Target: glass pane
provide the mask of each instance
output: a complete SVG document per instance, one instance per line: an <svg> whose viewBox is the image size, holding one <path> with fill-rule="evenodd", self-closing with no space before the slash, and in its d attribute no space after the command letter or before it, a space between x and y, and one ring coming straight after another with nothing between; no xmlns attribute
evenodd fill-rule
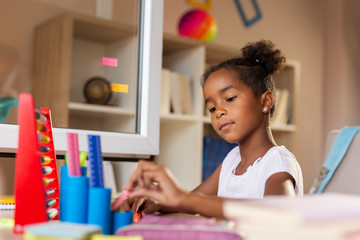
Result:
<svg viewBox="0 0 360 240"><path fill-rule="evenodd" d="M17 98L20 92L33 92L36 106L51 108L53 127L64 127L74 129L93 130L132 133L136 133L139 54L139 46L140 0L65 0L23 0L11 1L0 1L0 30L2 36L0 40L0 83L2 87L0 93L0 99L7 97ZM4 123L16 123L16 112L13 109ZM6 112L1 111L0 115L5 116Z"/></svg>

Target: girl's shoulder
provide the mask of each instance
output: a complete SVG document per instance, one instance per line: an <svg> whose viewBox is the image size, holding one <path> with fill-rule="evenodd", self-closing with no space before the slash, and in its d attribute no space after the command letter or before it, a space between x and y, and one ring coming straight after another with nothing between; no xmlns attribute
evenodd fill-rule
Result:
<svg viewBox="0 0 360 240"><path fill-rule="evenodd" d="M267 157L274 157L282 159L283 158L290 158L296 160L295 156L284 146L282 145L280 146L275 146L270 149L269 150L265 155Z"/></svg>
<svg viewBox="0 0 360 240"><path fill-rule="evenodd" d="M297 161L295 157L286 147L282 146L274 146L265 154L260 162L264 165L271 165L271 168L275 168L281 166L287 166L296 165Z"/></svg>

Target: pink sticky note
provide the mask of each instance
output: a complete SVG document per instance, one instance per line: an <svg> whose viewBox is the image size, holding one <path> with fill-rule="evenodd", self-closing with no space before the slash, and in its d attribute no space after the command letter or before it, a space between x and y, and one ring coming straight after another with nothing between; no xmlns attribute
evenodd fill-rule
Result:
<svg viewBox="0 0 360 240"><path fill-rule="evenodd" d="M118 60L115 58L113 58L103 57L102 60L103 65L113 67L117 67L118 65Z"/></svg>

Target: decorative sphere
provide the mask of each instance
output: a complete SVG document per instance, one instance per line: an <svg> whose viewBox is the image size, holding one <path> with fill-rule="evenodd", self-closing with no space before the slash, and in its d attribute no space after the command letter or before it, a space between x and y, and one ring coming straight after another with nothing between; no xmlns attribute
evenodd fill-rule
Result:
<svg viewBox="0 0 360 240"><path fill-rule="evenodd" d="M180 35L196 39L207 42L211 42L214 40L218 30L216 22L214 18L208 12L199 9L195 9L187 12L183 15L179 22L178 31Z"/></svg>

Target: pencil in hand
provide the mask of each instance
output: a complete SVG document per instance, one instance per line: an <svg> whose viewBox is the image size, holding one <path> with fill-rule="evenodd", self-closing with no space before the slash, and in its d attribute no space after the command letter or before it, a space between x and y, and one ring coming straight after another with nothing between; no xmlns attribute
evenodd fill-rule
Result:
<svg viewBox="0 0 360 240"><path fill-rule="evenodd" d="M122 192L116 200L112 203L111 208L114 211L120 207L122 203L126 200L131 192L132 191L127 190L123 190Z"/></svg>

